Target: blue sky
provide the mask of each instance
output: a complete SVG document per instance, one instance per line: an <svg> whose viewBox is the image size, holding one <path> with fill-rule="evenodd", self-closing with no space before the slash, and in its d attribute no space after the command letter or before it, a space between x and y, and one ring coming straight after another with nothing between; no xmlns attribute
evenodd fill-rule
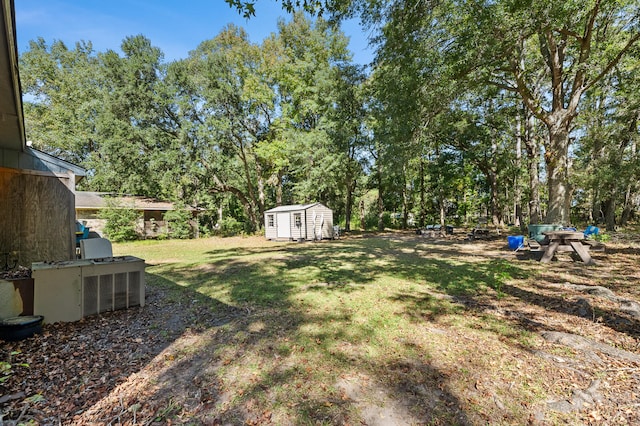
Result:
<svg viewBox="0 0 640 426"><path fill-rule="evenodd" d="M120 52L120 44L125 37L140 34L150 39L153 45L161 48L167 61L184 58L203 41L213 38L230 22L247 29L252 43L259 43L271 33L276 31L278 18L288 19L287 13L282 10L280 1L273 0L258 0L256 6L256 15L248 20L242 17L223 0L33 0L15 0L18 48L21 53L28 48L28 42L41 36L50 44L55 40L62 40L71 48L80 40L91 41L95 50L100 52L110 49ZM366 64L371 61L371 50L367 48L367 35L354 20L344 24L343 31L351 38L350 47L356 63Z"/></svg>

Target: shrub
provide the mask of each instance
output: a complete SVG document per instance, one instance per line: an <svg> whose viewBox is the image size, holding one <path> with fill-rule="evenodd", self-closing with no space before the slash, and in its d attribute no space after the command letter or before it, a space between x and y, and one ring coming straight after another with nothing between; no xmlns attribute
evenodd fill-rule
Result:
<svg viewBox="0 0 640 426"><path fill-rule="evenodd" d="M103 210L101 214L102 218L106 219L106 223L104 229L105 233L109 239L115 242L135 240L139 237L136 231L136 222L139 215L137 211L133 209L125 207L112 200L107 200L107 208Z"/></svg>
<svg viewBox="0 0 640 426"><path fill-rule="evenodd" d="M226 237L233 236L241 234L244 230L244 224L238 221L232 217L226 217L221 221L219 230L221 235Z"/></svg>
<svg viewBox="0 0 640 426"><path fill-rule="evenodd" d="M190 211L185 208L181 205L176 205L176 209L165 212L164 218L167 223L168 235L170 238L183 239L191 238L192 234L192 229L190 223L191 215Z"/></svg>

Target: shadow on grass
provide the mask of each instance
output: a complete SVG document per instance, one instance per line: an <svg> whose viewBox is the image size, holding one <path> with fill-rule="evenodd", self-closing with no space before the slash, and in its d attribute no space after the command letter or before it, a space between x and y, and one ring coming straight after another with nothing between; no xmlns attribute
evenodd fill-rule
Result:
<svg viewBox="0 0 640 426"><path fill-rule="evenodd" d="M390 241L368 239L355 242L291 245L274 249L228 249L209 251L203 265L158 264L148 274L148 284L169 289L168 304L181 303L185 308L180 318L167 320L175 329L199 334L200 344L195 352L178 359L154 380L159 386L145 403L158 407L173 393L184 388L187 394L201 395L200 400L182 400L180 409L164 413L165 417L179 419L198 407L197 419L204 422L281 423L304 424L308 423L355 424L368 416L389 415L402 411L397 424L444 422L448 424L471 424L461 403L448 389L448 379L421 356L375 359L356 349L375 338L378 331L371 325L353 324L354 319L349 309L321 313L308 311L298 298L307 293L351 295L366 290L367 286L379 286L378 279L381 274L418 282L423 286L454 294L473 294L474 288L499 285L501 277L491 272L492 264L473 269L427 259ZM432 317L448 310L433 299L427 305L406 293L393 296L412 313L414 302ZM230 388L216 378L218 372L240 367L247 368L236 388ZM360 377L371 377L388 397L376 403L370 401L371 380L358 381ZM340 383L343 372L352 372L355 389L345 390ZM352 324L344 329L328 332L334 323ZM270 417L286 411L290 417L275 419ZM184 378L184 372L197 375ZM378 411L381 404L387 411ZM216 328L225 332L212 332Z"/></svg>
<svg viewBox="0 0 640 426"><path fill-rule="evenodd" d="M152 394L146 394L140 403L154 408L156 421L198 420L204 424L356 424L376 416L386 416L397 424L440 422L448 424L472 424L455 396L447 391L447 377L421 359L400 359L382 364L358 351L351 353L337 350L330 342L342 342L351 348L372 338L370 329L357 327L337 333L314 332L311 336L301 336L301 329L311 324L322 327L334 321L350 321L350 315L338 312L320 315L310 314L287 302L281 293L291 287L275 284L274 294L280 294L281 299L274 310L270 295L251 300L263 306L255 314L208 297L190 287L177 284L161 275L149 274L149 284L169 290L166 303L186 305L179 318L164 324L163 328L172 324L173 332L179 334L189 331L197 335L198 347L190 351L176 350L180 355L152 381L154 390ZM345 390L340 383L345 371L353 374L351 380L371 376L388 397L373 403L370 399L369 379L355 384L356 389ZM243 376L235 383L224 383L219 373L237 369ZM243 302L248 290L242 290L234 294ZM121 420L126 421L132 414L124 413ZM379 371L385 371L384 377L376 377ZM314 350L305 350L305 346L314 345ZM262 329L255 329L256 323L262 323ZM248 277L258 271L250 271Z"/></svg>
<svg viewBox="0 0 640 426"><path fill-rule="evenodd" d="M388 238L363 238L332 242L279 245L271 247L214 249L205 253L203 262L196 264L159 264L148 271L149 285L168 289L167 305L178 303L185 305L182 313L158 326L162 330L171 325L176 331L176 347L183 333L190 332L197 344L190 352L186 346L154 379L153 394L147 395L144 403L165 411L162 419L198 420L203 423L294 424L356 424L377 413L375 406L406 412L401 420L410 423L473 424L479 419L450 387L448 375L429 363L429 352L423 349L406 348L400 357L368 355L369 341L380 338L374 305L365 324L354 313L355 305L341 306L336 300L342 298L354 300L367 290L384 296L378 303L400 305L399 314L414 322L437 321L439 317L467 309L480 311L490 307L496 296L509 296L552 310L577 315L562 299L542 295L508 284L514 280L529 278L533 272L503 259L458 260L460 253L455 244L428 245ZM311 296L334 300L334 304L323 313L310 309L304 298ZM525 331L539 326L521 317L508 320ZM378 382L387 398L373 402L370 396L376 394L373 382ZM412 344L400 341L398 348Z"/></svg>

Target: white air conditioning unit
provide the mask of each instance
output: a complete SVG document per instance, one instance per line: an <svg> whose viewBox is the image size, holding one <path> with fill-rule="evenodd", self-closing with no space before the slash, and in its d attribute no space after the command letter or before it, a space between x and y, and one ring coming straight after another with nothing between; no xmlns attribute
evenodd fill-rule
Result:
<svg viewBox="0 0 640 426"><path fill-rule="evenodd" d="M86 316L108 311L128 308L132 306L144 306L145 293L144 284L145 265L143 260L132 256L50 263L33 263L32 268L32 276L34 280L34 315L43 315L46 323L62 321L76 321Z"/></svg>

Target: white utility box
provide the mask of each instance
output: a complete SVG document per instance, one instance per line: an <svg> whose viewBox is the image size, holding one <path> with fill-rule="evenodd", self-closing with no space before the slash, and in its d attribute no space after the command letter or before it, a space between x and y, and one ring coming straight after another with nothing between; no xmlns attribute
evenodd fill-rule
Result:
<svg viewBox="0 0 640 426"><path fill-rule="evenodd" d="M144 306L145 298L145 260L130 256L119 256L96 259L88 259L59 262L40 262L32 264L32 277L34 281L34 315L42 315L46 323L78 321L84 317L102 312L128 308L132 306Z"/></svg>

